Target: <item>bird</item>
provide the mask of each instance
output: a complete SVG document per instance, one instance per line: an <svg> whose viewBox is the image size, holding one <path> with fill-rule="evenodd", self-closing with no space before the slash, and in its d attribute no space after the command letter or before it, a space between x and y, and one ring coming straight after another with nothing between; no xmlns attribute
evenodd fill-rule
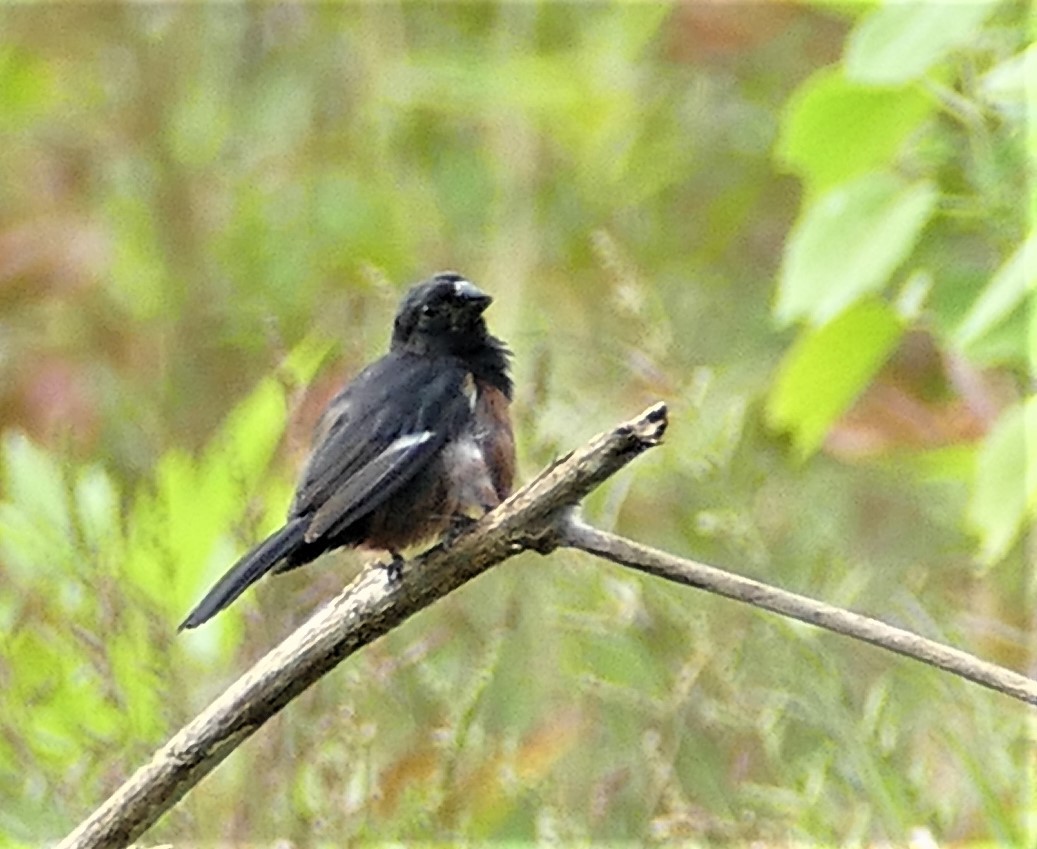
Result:
<svg viewBox="0 0 1037 849"><path fill-rule="evenodd" d="M266 573L282 573L310 563L324 553L346 546L388 551L397 569L403 561L399 550L446 534L496 507L510 494L515 472L515 444L509 409L514 388L510 374L511 350L487 329L484 313L493 299L459 273L442 271L408 289L395 314L388 352L358 373L332 398L320 419L284 525L249 551L224 574L179 625L178 631L198 627L223 610Z"/></svg>

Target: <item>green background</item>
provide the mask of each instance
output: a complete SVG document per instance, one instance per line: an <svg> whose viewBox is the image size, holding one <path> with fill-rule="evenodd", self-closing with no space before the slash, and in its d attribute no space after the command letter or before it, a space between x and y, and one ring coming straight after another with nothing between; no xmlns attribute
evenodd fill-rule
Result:
<svg viewBox="0 0 1037 849"><path fill-rule="evenodd" d="M177 637L174 626L215 577L283 516L317 413L339 384L383 350L402 288L438 269L457 268L496 297L488 321L514 350L521 480L595 433L663 398L672 408L667 441L588 499L587 519L636 539L878 617L1025 672L1035 666L1033 548L1037 406L1027 400L1035 364L1033 195L1035 50L1026 6L1009 2L869 5L692 3L667 4L49 5L0 7L0 836L17 847L61 837L209 700L354 575L363 558L350 552L261 585L203 630ZM150 841L317 844L367 840L666 841L871 844L930 833L939 843L1034 845L1033 714L1006 698L872 648L569 552L510 560L350 659L239 749L146 836Z"/></svg>

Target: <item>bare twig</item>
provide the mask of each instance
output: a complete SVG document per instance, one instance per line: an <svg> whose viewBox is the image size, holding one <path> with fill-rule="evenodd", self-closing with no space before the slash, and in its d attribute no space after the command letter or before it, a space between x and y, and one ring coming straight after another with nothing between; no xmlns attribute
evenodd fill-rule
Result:
<svg viewBox="0 0 1037 849"><path fill-rule="evenodd" d="M573 508L589 492L639 454L660 441L667 424L665 405L658 404L557 462L449 546L437 546L404 565L404 581L390 584L383 569L370 568L263 658L204 711L181 730L57 847L63 849L126 847L266 721L345 658L412 615L503 560L529 548L546 553L563 544L660 577L699 588L860 639L942 669L1031 704L1037 704L1037 683L1023 676L881 622L704 565L681 559L584 525Z"/></svg>
<svg viewBox="0 0 1037 849"><path fill-rule="evenodd" d="M661 578L695 587L861 640L936 667L1032 705L1037 705L1037 681L1013 671L979 659L967 653L859 614L802 596L700 563L676 557L586 525L574 515L567 514L560 519L557 528L560 543Z"/></svg>

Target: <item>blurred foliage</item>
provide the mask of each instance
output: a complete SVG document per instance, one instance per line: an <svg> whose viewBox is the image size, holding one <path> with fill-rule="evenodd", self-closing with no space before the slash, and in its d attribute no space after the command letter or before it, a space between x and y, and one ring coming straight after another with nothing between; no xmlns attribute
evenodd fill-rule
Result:
<svg viewBox="0 0 1037 849"><path fill-rule="evenodd" d="M672 405L668 441L588 500L592 522L905 626L1021 670L1034 667L1031 523L1035 507L1033 370L1034 158L1032 23L1023 4L741 5L692 2L654 5L495 4L11 6L0 7L0 700L0 826L6 843L32 845L60 836L237 675L346 581L362 560L352 553L268 582L206 628L177 638L174 623L219 572L282 516L317 413L342 380L384 348L399 288L439 268L460 268L498 298L488 318L516 352L516 416L524 474L660 396ZM148 839L211 842L467 839L903 843L921 828L942 842L1033 845L1032 717L1007 699L860 645L562 551L502 566L350 659L239 750L161 822Z"/></svg>

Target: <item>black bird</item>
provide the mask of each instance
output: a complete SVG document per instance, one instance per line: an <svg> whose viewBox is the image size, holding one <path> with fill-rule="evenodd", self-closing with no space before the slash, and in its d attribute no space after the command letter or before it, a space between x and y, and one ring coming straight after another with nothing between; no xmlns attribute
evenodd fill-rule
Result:
<svg viewBox="0 0 1037 849"><path fill-rule="evenodd" d="M482 314L493 300L458 273L441 273L413 287L402 300L395 318L389 353L364 369L336 395L323 415L284 526L243 556L213 587L178 628L196 628L230 605L243 591L268 572L282 572L307 564L326 552L344 546L363 546L390 551L396 563L401 548L441 535L466 516L491 510L510 493L516 463L509 409L512 390L507 345L489 333Z"/></svg>

